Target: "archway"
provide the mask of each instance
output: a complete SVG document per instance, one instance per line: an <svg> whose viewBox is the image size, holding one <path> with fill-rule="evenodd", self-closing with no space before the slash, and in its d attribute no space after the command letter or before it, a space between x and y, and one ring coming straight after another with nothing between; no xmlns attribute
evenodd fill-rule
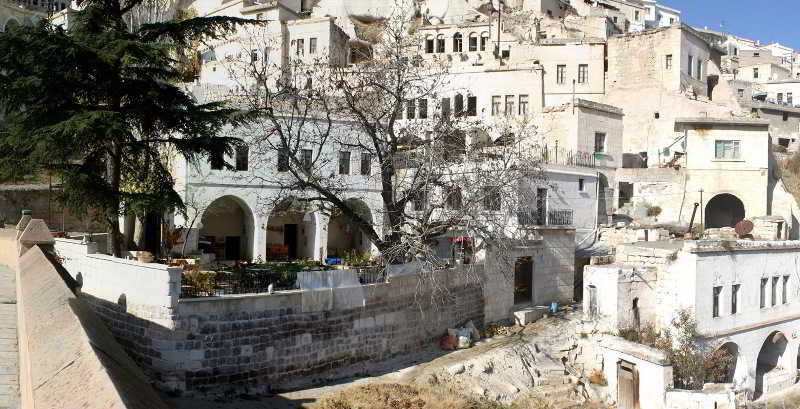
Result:
<svg viewBox="0 0 800 409"><path fill-rule="evenodd" d="M198 248L204 253L214 253L217 260L248 260L252 259L253 225L253 216L248 206L240 199L233 196L224 196L217 199L208 206L202 216L199 234Z"/></svg>
<svg viewBox="0 0 800 409"><path fill-rule="evenodd" d="M3 30L4 32L5 30L19 25L19 23L16 19L12 18L5 23Z"/></svg>
<svg viewBox="0 0 800 409"><path fill-rule="evenodd" d="M781 380L787 372L789 368L784 368L782 364L788 341L785 335L779 331L775 331L768 336L764 342L757 358L755 394L755 398L759 398L762 394L780 389Z"/></svg>
<svg viewBox="0 0 800 409"><path fill-rule="evenodd" d="M372 249L372 243L366 234L364 234L355 222L338 210L334 210L330 218L328 229L328 236L327 251L328 257L335 258L343 258L349 255L357 254L370 253ZM362 218L372 223L373 221L371 210L364 202L358 199L349 199L345 202L357 214Z"/></svg>
<svg viewBox="0 0 800 409"><path fill-rule="evenodd" d="M732 342L727 342L715 350L711 355L706 358L706 382L719 383L733 383L741 381L746 378L747 374L744 360L739 360L739 349L738 345Z"/></svg>
<svg viewBox="0 0 800 409"><path fill-rule="evenodd" d="M307 204L291 196L277 204L269 216L267 227L267 246L266 250L267 258L271 260L283 260L314 259L317 233L317 220L312 209Z"/></svg>
<svg viewBox="0 0 800 409"><path fill-rule="evenodd" d="M720 194L712 198L707 204L705 208L705 216L704 223L706 228L734 227L737 223L745 218L745 209L742 201L732 194Z"/></svg>

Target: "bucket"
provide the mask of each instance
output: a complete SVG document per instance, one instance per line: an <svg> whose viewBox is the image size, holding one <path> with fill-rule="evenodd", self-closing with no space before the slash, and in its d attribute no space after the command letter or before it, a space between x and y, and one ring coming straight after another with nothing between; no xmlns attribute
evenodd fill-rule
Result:
<svg viewBox="0 0 800 409"><path fill-rule="evenodd" d="M552 302L550 308L550 312L553 313L557 313L559 310L559 304L556 302Z"/></svg>

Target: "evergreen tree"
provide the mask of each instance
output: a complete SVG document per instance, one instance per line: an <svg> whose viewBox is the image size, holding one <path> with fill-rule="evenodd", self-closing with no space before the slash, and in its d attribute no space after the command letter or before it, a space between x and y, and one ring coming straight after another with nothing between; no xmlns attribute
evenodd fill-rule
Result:
<svg viewBox="0 0 800 409"><path fill-rule="evenodd" d="M49 172L63 179L61 199L74 210L100 213L109 230L114 255L121 255L119 215L132 212L180 210L184 206L174 187L168 160L177 154L192 162L207 157L214 152L231 153L238 140L218 136L223 128L247 123L253 116L250 112L225 108L222 103L199 104L179 86L185 72L178 59L192 42L220 38L233 32L241 24L259 24L249 20L227 17L200 17L141 25L136 32L130 32L125 22L126 14L143 0L88 0L81 10L71 15L68 30L45 21L31 27L18 26L0 34L0 181L41 172Z"/></svg>

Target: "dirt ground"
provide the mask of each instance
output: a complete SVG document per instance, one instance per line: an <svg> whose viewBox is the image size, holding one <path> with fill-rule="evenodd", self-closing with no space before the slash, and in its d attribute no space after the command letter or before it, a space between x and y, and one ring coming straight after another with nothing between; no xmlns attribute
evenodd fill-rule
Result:
<svg viewBox="0 0 800 409"><path fill-rule="evenodd" d="M355 378L343 379L331 384L269 396L252 396L223 400L211 400L164 397L168 405L175 409L288 409L307 408L324 396L330 395L350 386L368 383L413 383L430 374L459 363L469 361L520 342L540 334L549 333L574 317L569 314L565 316L543 319L524 327L512 327L510 335L499 336L479 341L472 348L450 352L441 350L434 345L411 356L405 356L374 365L367 369L368 376Z"/></svg>

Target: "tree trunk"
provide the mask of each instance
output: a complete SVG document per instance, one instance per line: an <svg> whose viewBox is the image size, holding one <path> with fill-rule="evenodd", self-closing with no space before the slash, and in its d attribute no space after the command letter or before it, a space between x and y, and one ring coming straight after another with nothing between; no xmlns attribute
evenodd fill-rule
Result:
<svg viewBox="0 0 800 409"><path fill-rule="evenodd" d="M118 143L113 143L112 147L112 151L109 156L108 165L109 182L112 192L112 196L107 213L108 224L112 255L119 258L122 258L122 236L120 232L119 216L120 204L119 196L121 181L121 149Z"/></svg>

